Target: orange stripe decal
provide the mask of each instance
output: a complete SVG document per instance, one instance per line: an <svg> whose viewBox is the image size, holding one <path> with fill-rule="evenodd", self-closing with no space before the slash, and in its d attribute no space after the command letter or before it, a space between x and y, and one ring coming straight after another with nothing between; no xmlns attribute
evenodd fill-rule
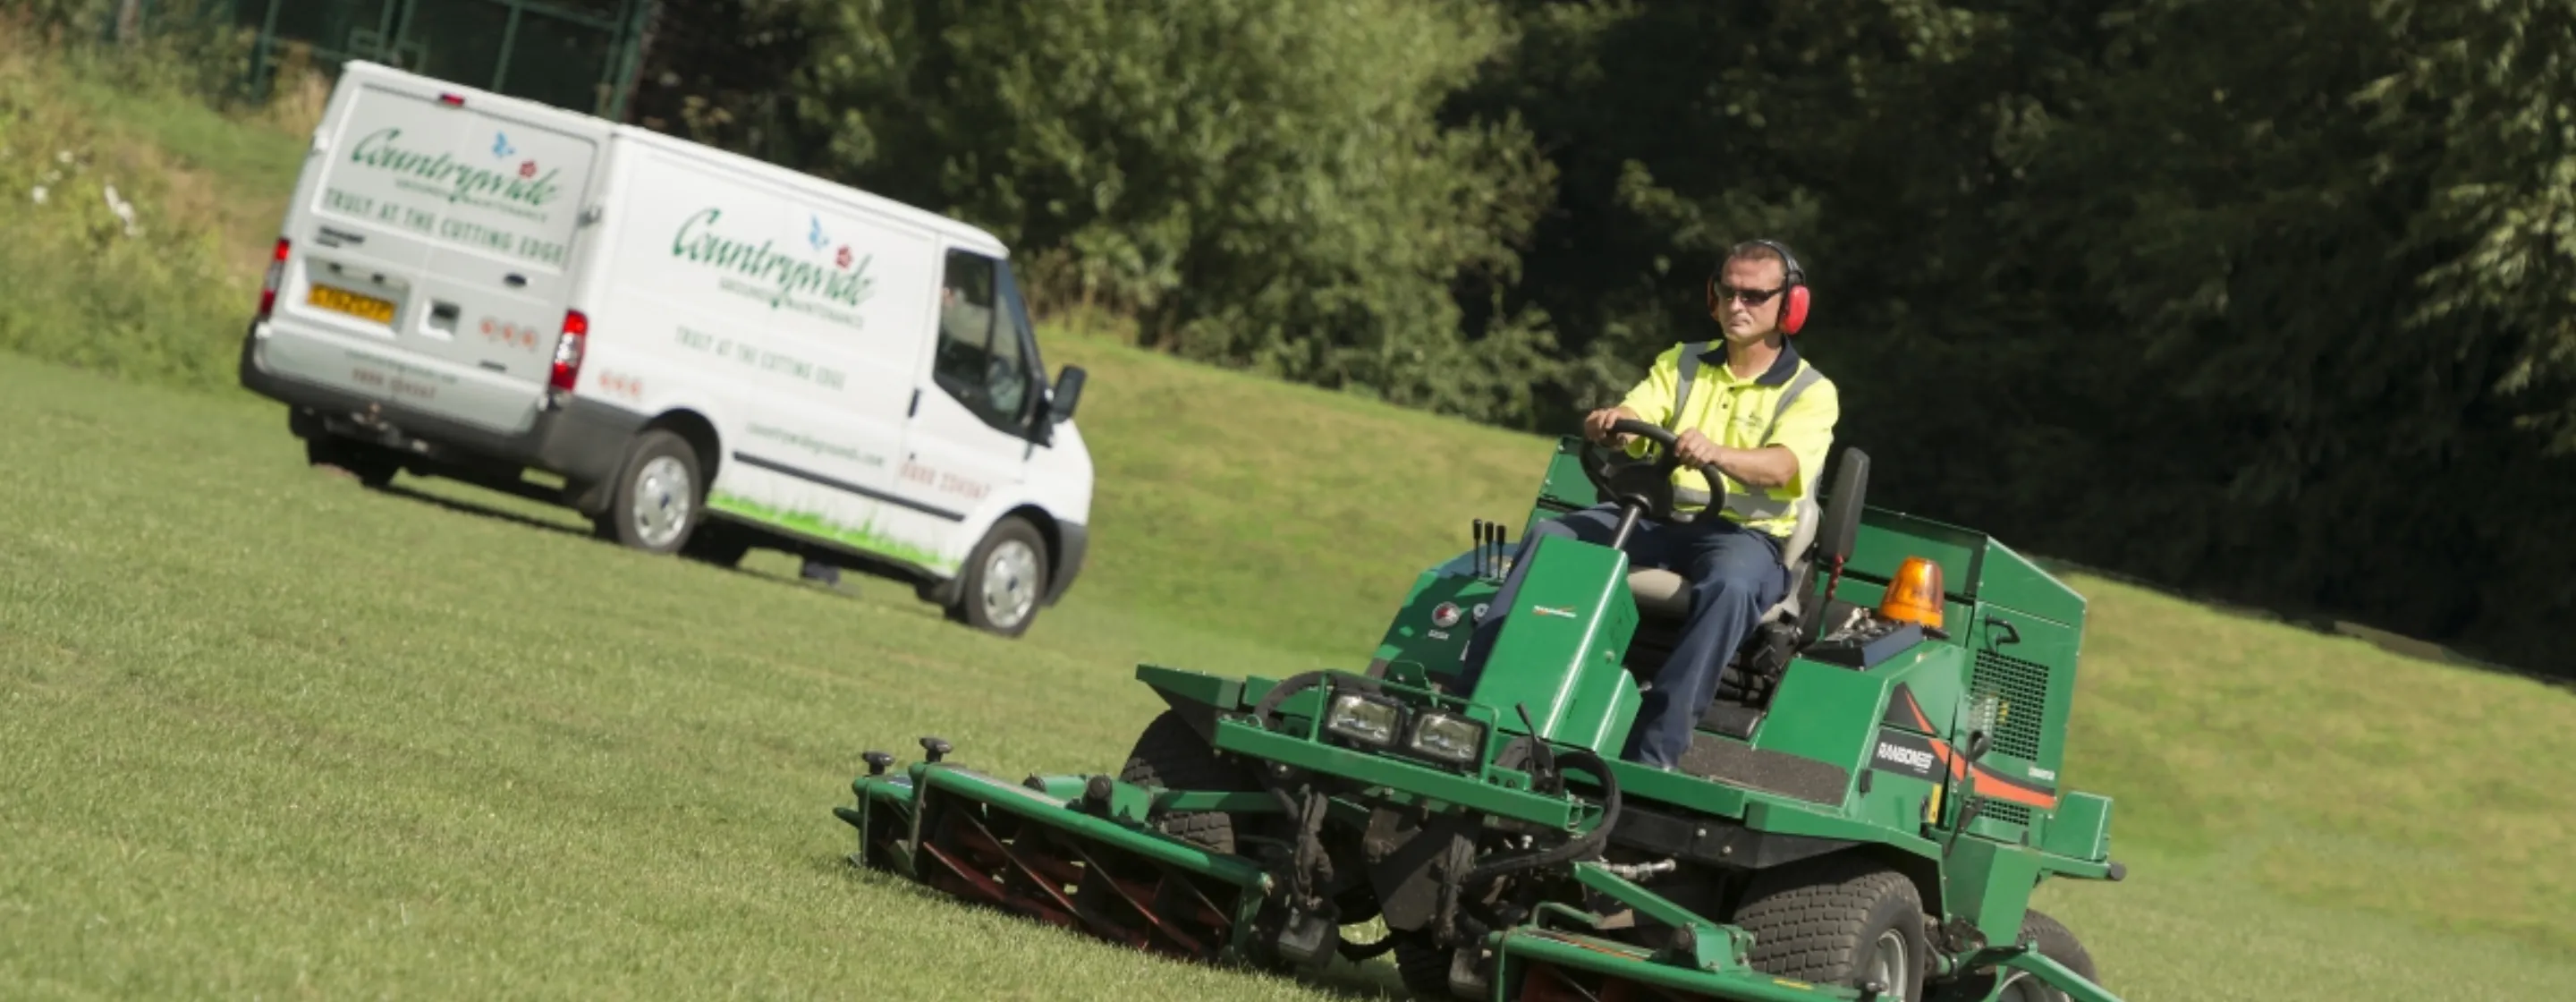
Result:
<svg viewBox="0 0 2576 1002"><path fill-rule="evenodd" d="M2055 795L2020 785L2001 775L1979 766L1974 768L1975 780L1972 788L1975 795L1986 798L2011 802L2045 810L2054 810L2058 805L2058 799Z"/></svg>

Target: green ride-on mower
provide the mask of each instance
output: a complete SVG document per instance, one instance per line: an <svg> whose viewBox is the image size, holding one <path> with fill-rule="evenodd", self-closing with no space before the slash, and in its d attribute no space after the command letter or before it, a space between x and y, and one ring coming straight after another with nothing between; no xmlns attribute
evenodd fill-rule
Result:
<svg viewBox="0 0 2576 1002"><path fill-rule="evenodd" d="M1692 594L1670 571L1631 569L1622 550L1552 533L1524 541L1510 615L1492 604L1513 570L1500 525L1477 524L1471 549L1420 576L1365 668L1246 679L1144 664L1137 675L1166 702L1116 774L1033 775L1014 783L948 760L949 743L922 737L924 759L898 770L888 752L871 750L840 818L857 830L856 863L1073 930L1169 955L1286 971L1393 953L1404 984L1420 996L1512 1000L2114 1000L2072 934L2028 903L2048 877L2119 880L2125 869L2108 857L2109 799L2058 786L2086 603L2027 559L1976 532L1863 505L1869 458L1846 449L1822 509L1806 502L1785 558L1793 587L1729 661L1685 757L1670 771L1619 760L1646 681L1675 642ZM1641 517L1672 518L1672 432L1626 420L1615 427L1662 447L1643 459L1571 438L1560 442L1525 525L1608 499L1622 509L1621 540ZM1479 628L1488 651L1470 686L1461 662ZM1343 935L1375 920L1386 930L1367 943Z"/></svg>

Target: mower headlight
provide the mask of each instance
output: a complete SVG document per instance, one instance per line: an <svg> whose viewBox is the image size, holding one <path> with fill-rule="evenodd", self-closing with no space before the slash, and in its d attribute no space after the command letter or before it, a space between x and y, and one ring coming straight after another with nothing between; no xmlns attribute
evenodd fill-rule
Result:
<svg viewBox="0 0 2576 1002"><path fill-rule="evenodd" d="M1325 729L1333 734L1372 745L1389 746L1395 741L1402 715L1400 704L1361 694L1342 694L1335 697L1326 716Z"/></svg>
<svg viewBox="0 0 2576 1002"><path fill-rule="evenodd" d="M1485 736L1485 725L1480 722L1444 713L1430 713L1421 717L1415 727L1408 746L1417 753L1457 764L1464 764L1476 760L1482 753Z"/></svg>

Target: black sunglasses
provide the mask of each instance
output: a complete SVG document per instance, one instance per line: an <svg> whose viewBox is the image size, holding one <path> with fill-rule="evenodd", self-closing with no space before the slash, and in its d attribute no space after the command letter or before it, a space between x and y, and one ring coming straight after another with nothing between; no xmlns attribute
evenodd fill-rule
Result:
<svg viewBox="0 0 2576 1002"><path fill-rule="evenodd" d="M1785 287L1776 287L1768 290L1738 289L1730 286L1720 285L1717 290L1721 300L1732 299L1748 306L1758 307L1783 291Z"/></svg>

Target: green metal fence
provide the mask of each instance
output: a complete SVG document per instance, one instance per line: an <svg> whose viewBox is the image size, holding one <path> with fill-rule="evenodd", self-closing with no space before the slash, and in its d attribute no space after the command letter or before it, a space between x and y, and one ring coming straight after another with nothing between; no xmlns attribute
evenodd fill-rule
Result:
<svg viewBox="0 0 2576 1002"><path fill-rule="evenodd" d="M332 68L349 59L360 59L622 121L631 96L650 0L228 0L232 22L258 33L251 71L254 86L265 89L283 57L297 47L317 67Z"/></svg>

